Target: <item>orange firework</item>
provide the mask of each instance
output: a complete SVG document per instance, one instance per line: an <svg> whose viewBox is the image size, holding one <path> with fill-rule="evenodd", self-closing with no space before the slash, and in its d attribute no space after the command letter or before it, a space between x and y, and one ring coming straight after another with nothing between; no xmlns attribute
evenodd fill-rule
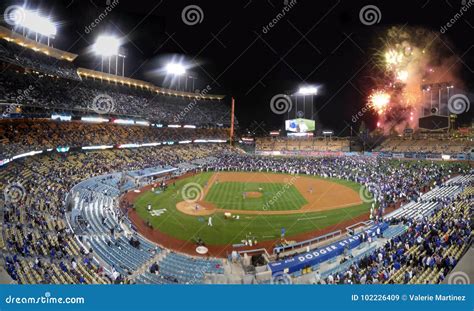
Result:
<svg viewBox="0 0 474 311"><path fill-rule="evenodd" d="M379 114L377 115L382 115L386 110L390 102L390 98L391 98L390 94L382 90L376 90L369 96L368 101L369 106L373 109Z"/></svg>

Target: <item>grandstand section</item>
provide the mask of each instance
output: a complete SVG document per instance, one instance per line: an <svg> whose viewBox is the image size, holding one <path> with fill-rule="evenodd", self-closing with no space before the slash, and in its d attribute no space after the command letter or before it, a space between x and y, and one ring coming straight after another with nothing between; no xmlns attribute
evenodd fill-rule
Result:
<svg viewBox="0 0 474 311"><path fill-rule="evenodd" d="M336 138L315 137L307 138L297 137L295 138L291 137L287 138L281 137L266 137L256 139L256 153L261 154L279 154L283 155L287 154L292 155L313 155L326 152L350 152L350 140L347 138L342 138L334 137Z"/></svg>
<svg viewBox="0 0 474 311"><path fill-rule="evenodd" d="M451 137L439 138L435 137L421 138L403 138L397 137L385 140L376 150L382 152L390 152L399 153L403 152L414 153L433 153L444 154L471 153L474 146L474 141L470 137L456 138Z"/></svg>

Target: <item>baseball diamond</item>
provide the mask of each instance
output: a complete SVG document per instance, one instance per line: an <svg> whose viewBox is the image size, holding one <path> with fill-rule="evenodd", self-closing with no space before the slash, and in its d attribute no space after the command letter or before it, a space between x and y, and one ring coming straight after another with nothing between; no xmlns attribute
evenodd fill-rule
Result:
<svg viewBox="0 0 474 311"><path fill-rule="evenodd" d="M281 228L287 228L287 237L319 229L356 218L369 212L370 204L362 202L359 194L360 184L334 179L324 179L311 176L270 173L226 172L206 172L177 181L175 187L170 187L159 195L149 191L140 194L134 201L136 213L144 220L150 222L154 228L172 236L187 241L194 240L197 227L203 229L199 231L199 237L209 245L226 245L240 242L249 232L259 241L274 240L278 237ZM176 196L185 185L192 182L200 184L203 188L204 196L201 201L191 202L184 201L181 195ZM153 217L146 208L149 203L153 209L166 208L170 214L169 218ZM260 189L265 194L257 199L243 198L242 189ZM211 216L215 219L213 228L208 228L202 219ZM238 221L234 218L228 219L224 217L224 213L230 213L234 216L239 216Z"/></svg>

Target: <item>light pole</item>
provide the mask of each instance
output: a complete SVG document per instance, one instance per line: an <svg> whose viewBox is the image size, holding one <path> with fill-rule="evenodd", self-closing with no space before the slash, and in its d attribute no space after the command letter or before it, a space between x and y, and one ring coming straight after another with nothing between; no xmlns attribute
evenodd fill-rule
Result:
<svg viewBox="0 0 474 311"><path fill-rule="evenodd" d="M112 59L111 58L115 57L115 75L118 75L118 58L121 57L122 59L122 76L124 76L125 55L119 53L120 48L121 44L121 40L115 36L107 35L100 35L97 39L94 45L93 44L93 49L95 53L101 56L101 71L104 72L104 56L107 60L108 64L108 73L111 74L111 63Z"/></svg>

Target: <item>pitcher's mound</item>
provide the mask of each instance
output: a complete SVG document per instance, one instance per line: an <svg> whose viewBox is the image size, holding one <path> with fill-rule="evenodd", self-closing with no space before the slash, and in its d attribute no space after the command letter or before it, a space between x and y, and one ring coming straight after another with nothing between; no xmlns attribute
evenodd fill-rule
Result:
<svg viewBox="0 0 474 311"><path fill-rule="evenodd" d="M255 191L253 192L246 192L246 197L249 198L258 198L262 196L263 194L260 192Z"/></svg>
<svg viewBox="0 0 474 311"><path fill-rule="evenodd" d="M196 216L201 216L210 215L214 214L215 210L215 207L211 206L213 205L208 203L203 202L195 203L191 202L181 201L176 204L176 208L180 211L186 214Z"/></svg>

